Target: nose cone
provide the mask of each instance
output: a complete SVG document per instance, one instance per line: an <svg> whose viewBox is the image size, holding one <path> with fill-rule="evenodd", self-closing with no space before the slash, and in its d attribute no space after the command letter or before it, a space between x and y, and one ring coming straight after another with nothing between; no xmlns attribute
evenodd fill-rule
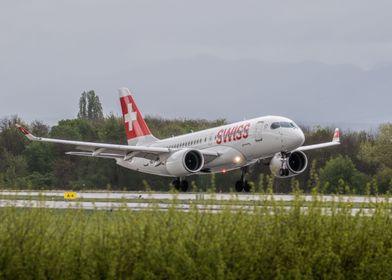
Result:
<svg viewBox="0 0 392 280"><path fill-rule="evenodd" d="M305 137L304 134L300 128L295 128L288 131L284 134L282 135L285 149L288 151L291 151L296 149L303 145L305 141Z"/></svg>

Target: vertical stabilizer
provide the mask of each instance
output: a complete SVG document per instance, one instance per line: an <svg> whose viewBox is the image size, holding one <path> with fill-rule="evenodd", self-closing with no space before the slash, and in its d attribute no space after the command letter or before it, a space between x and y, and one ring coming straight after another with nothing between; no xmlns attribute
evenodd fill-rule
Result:
<svg viewBox="0 0 392 280"><path fill-rule="evenodd" d="M127 88L121 88L119 90L121 107L122 111L125 129L128 145L141 145L157 141L157 140L152 134L140 112L130 92Z"/></svg>

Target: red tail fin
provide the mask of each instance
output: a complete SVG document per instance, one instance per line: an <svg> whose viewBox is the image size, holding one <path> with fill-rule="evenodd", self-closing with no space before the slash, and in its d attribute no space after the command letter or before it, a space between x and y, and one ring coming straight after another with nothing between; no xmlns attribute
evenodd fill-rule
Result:
<svg viewBox="0 0 392 280"><path fill-rule="evenodd" d="M135 138L141 137L146 138L143 136L152 136L150 131L137 106L131 94L127 88L119 88L121 108L124 120L125 129L127 138L129 144L135 144L139 142Z"/></svg>

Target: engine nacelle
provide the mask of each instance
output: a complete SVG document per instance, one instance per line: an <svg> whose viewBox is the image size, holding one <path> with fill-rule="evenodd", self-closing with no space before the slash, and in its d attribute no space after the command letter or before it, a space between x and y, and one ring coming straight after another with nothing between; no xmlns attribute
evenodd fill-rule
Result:
<svg viewBox="0 0 392 280"><path fill-rule="evenodd" d="M307 156L303 152L299 151L296 151L291 153L284 159L281 153L277 153L272 159L270 163L270 167L271 173L277 177L282 178L292 177L301 174L307 168L308 162ZM282 172L282 169L287 171Z"/></svg>
<svg viewBox="0 0 392 280"><path fill-rule="evenodd" d="M204 164L204 157L199 151L195 150L181 150L172 154L166 161L166 168L169 173L174 176L178 177L188 175L191 173L197 173L203 168Z"/></svg>

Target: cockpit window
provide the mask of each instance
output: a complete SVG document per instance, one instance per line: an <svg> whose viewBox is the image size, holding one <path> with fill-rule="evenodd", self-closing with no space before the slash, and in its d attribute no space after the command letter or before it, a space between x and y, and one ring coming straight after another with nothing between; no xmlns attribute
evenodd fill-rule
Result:
<svg viewBox="0 0 392 280"><path fill-rule="evenodd" d="M280 123L279 122L275 122L271 124L271 129L276 129L280 127Z"/></svg>
<svg viewBox="0 0 392 280"><path fill-rule="evenodd" d="M271 124L271 129L276 129L281 127L284 128L296 128L296 125L294 123L290 122L275 122Z"/></svg>
<svg viewBox="0 0 392 280"><path fill-rule="evenodd" d="M286 128L291 128L296 127L292 124L294 123L284 122L280 122L280 126Z"/></svg>

